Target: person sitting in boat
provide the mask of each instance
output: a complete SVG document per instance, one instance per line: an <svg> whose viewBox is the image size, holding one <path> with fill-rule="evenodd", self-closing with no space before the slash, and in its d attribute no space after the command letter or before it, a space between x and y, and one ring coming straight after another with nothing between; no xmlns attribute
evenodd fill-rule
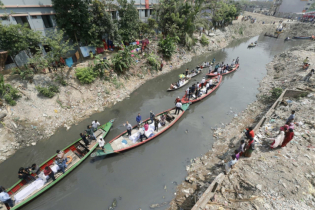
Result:
<svg viewBox="0 0 315 210"><path fill-rule="evenodd" d="M98 141L99 146L98 144L98 146L105 152L104 145L105 147L105 141L101 136Z"/></svg>
<svg viewBox="0 0 315 210"><path fill-rule="evenodd" d="M32 163L32 166L28 168L28 171L32 174L36 174L37 176L40 172L39 168L40 169L38 166L36 166L38 165L34 163L33 165Z"/></svg>
<svg viewBox="0 0 315 210"><path fill-rule="evenodd" d="M145 122L144 126L144 130L147 131L148 131L149 127L148 122Z"/></svg>
<svg viewBox="0 0 315 210"><path fill-rule="evenodd" d="M165 114L162 114L160 118L160 122L161 126L165 126L165 121L166 119Z"/></svg>
<svg viewBox="0 0 315 210"><path fill-rule="evenodd" d="M228 73L229 72L226 68L223 72L224 73Z"/></svg>
<svg viewBox="0 0 315 210"><path fill-rule="evenodd" d="M176 89L176 86L172 83L170 87L171 90Z"/></svg>
<svg viewBox="0 0 315 210"><path fill-rule="evenodd" d="M57 150L56 152L57 154L57 158L56 156L55 162L59 167L59 171L60 169L63 173L63 174L65 173L65 169L67 166L66 161L67 163L67 158L65 156L64 151L60 150Z"/></svg>
<svg viewBox="0 0 315 210"><path fill-rule="evenodd" d="M22 167L20 167L18 173L18 178L21 179L25 180L27 183L31 181L35 181L35 178L32 176L30 174L28 170Z"/></svg>
<svg viewBox="0 0 315 210"><path fill-rule="evenodd" d="M142 125L139 130L140 134L140 135L139 139L141 143L143 140L144 137L146 141L147 138L148 139L146 135L145 134L145 129Z"/></svg>
<svg viewBox="0 0 315 210"><path fill-rule="evenodd" d="M226 70L230 71L230 67L227 63L226 66Z"/></svg>
<svg viewBox="0 0 315 210"><path fill-rule="evenodd" d="M166 116L166 121L170 123L175 119L175 117L171 115L169 111L167 113L166 111L165 118Z"/></svg>
<svg viewBox="0 0 315 210"><path fill-rule="evenodd" d="M308 57L306 57L306 58L303 62L303 64L308 64L309 62Z"/></svg>

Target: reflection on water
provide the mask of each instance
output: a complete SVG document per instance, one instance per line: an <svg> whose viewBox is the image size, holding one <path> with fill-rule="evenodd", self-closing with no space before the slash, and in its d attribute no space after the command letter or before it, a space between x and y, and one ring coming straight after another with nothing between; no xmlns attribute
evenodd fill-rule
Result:
<svg viewBox="0 0 315 210"><path fill-rule="evenodd" d="M96 114L74 126L70 130L60 129L51 138L41 141L35 146L22 149L0 165L1 173L0 184L8 187L17 181L17 169L21 166L30 166L33 162L41 163L50 157L58 149L63 148L73 142L92 120L96 119L104 124L111 119L116 118L113 128L106 138L107 142L125 130L122 124L127 120L134 125L137 113L141 112L142 118L148 118L150 110L158 113L174 106L174 99L178 96L183 97L185 89L171 92L165 92L170 84L177 80L179 74L187 68L191 69L205 61L210 61L215 57L217 62L229 63L238 56L240 57L240 68L235 72L224 77L221 86L212 94L200 102L193 105L173 127L152 141L132 150L105 158L98 158L93 161L89 158L55 186L23 208L27 210L84 209L105 209L110 205L115 197L118 201L116 210L137 209L148 209L151 203L160 203L172 200L176 187L175 182L180 183L186 176L185 166L190 159L201 155L209 150L213 142L211 128L229 122L234 117L234 113L238 113L245 109L247 105L255 100L260 80L266 75L265 65L271 61L274 55L292 46L298 45L300 42L283 42L283 40L260 36L255 38L233 41L229 47L214 53L206 53L193 59L190 63L184 65L180 68L169 73L158 77L144 84L126 99L101 113ZM189 84L200 82L206 71L196 77ZM248 44L257 40L259 45L249 51ZM228 113L233 109L233 114ZM164 185L168 187L164 191Z"/></svg>

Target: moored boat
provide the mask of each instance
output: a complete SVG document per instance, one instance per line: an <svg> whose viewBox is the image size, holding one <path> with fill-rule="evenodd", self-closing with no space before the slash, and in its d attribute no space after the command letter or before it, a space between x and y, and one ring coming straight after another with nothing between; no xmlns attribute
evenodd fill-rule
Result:
<svg viewBox="0 0 315 210"><path fill-rule="evenodd" d="M184 79L186 80L182 83L180 83L180 86L173 89L169 88L168 87L167 91L172 91L177 90L186 85L187 83L188 85L188 81L189 82L191 78L187 78L189 79Z"/></svg>
<svg viewBox="0 0 315 210"><path fill-rule="evenodd" d="M55 164L56 154L39 166L40 173L39 174L35 181L28 183L24 180L20 180L10 188L7 191L11 198L11 199L15 201L15 206L10 209L13 210L17 209L21 207L43 193L47 190L52 187L56 184L73 170L89 156L92 152L98 145L98 141L96 141L101 137L105 137L109 131L113 123L113 120L99 127L94 133L97 140L91 140L90 145L86 146L81 138L77 140L73 143L63 149L65 156L68 160L67 165L68 165L65 169L65 173L59 172L59 167ZM43 174L43 172L46 166L50 167L55 174L55 181L53 181ZM35 177L35 173L31 175Z"/></svg>
<svg viewBox="0 0 315 210"><path fill-rule="evenodd" d="M236 64L234 68L228 72L226 73L221 74L223 75L229 74L235 71L239 68L239 64ZM206 74L206 75L210 77L217 76L217 74L212 73L208 74L210 73Z"/></svg>
<svg viewBox="0 0 315 210"><path fill-rule="evenodd" d="M310 39L313 37L309 36L295 36L292 38L297 39Z"/></svg>
<svg viewBox="0 0 315 210"><path fill-rule="evenodd" d="M163 126L159 123L158 131L154 131L154 123L152 123L150 119L147 119L141 123L150 122L148 130L143 134L148 138L141 141L143 142L139 141L140 133L136 125L132 129L130 138L127 135L127 131L125 131L120 134L104 146L104 150L98 149L90 155L92 157L105 156L110 154L119 153L139 146L148 142L152 140L167 130L172 126L182 117L185 112L189 108L189 104L183 104L182 107L183 111L182 111L177 115L175 115L175 107L164 111L156 115L155 118L159 117L163 114L168 113L169 118L167 117L165 122L165 126ZM168 121L167 119L171 119L173 120Z"/></svg>
<svg viewBox="0 0 315 210"><path fill-rule="evenodd" d="M208 79L209 80L206 80L205 84L211 79L216 79L217 81L212 85L215 85L212 89L208 90L207 94L206 92L206 88L204 84L204 86L201 90L201 96L197 98L196 98L193 96L192 95L193 99L189 99L189 100L187 99L186 94L182 97L181 101L183 104L190 103L194 103L199 101L203 99L208 96L218 88L222 81L222 76L218 77L220 76L216 76L216 77ZM219 77L219 79L217 78Z"/></svg>

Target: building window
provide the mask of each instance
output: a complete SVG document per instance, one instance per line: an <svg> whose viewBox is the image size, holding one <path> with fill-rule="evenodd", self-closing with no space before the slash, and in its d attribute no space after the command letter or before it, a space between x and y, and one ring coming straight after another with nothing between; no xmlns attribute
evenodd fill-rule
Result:
<svg viewBox="0 0 315 210"><path fill-rule="evenodd" d="M153 13L153 10L151 8L150 10L150 15L154 14Z"/></svg>
<svg viewBox="0 0 315 210"><path fill-rule="evenodd" d="M14 63L12 58L10 58L12 57L8 55L6 60L5 65L11 64Z"/></svg>
<svg viewBox="0 0 315 210"><path fill-rule="evenodd" d="M43 45L44 49L46 53L50 52L51 50L50 46L46 45Z"/></svg>
<svg viewBox="0 0 315 210"><path fill-rule="evenodd" d="M145 17L148 17L148 14L149 12L147 8L145 11Z"/></svg>
<svg viewBox="0 0 315 210"><path fill-rule="evenodd" d="M117 11L112 11L112 19L117 19L116 12Z"/></svg>
<svg viewBox="0 0 315 210"><path fill-rule="evenodd" d="M37 16L31 16L32 19L37 19Z"/></svg>
<svg viewBox="0 0 315 210"><path fill-rule="evenodd" d="M44 21L45 28L52 28L53 26L52 21L49 15L42 15L43 23Z"/></svg>
<svg viewBox="0 0 315 210"><path fill-rule="evenodd" d="M26 16L21 16L19 17L14 17L17 23L23 25L25 25L26 24L29 29L30 27L28 20Z"/></svg>
<svg viewBox="0 0 315 210"><path fill-rule="evenodd" d="M40 51L40 47L36 46L37 47L33 47L29 48L30 51L33 56L38 52Z"/></svg>

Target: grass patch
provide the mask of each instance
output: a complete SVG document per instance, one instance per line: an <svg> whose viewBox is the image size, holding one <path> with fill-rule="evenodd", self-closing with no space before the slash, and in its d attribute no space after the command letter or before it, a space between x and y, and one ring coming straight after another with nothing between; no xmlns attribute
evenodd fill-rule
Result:
<svg viewBox="0 0 315 210"><path fill-rule="evenodd" d="M59 87L55 85L50 85L47 87L36 86L36 90L40 93L39 94L45 97L51 98L55 96L56 93L59 93Z"/></svg>

